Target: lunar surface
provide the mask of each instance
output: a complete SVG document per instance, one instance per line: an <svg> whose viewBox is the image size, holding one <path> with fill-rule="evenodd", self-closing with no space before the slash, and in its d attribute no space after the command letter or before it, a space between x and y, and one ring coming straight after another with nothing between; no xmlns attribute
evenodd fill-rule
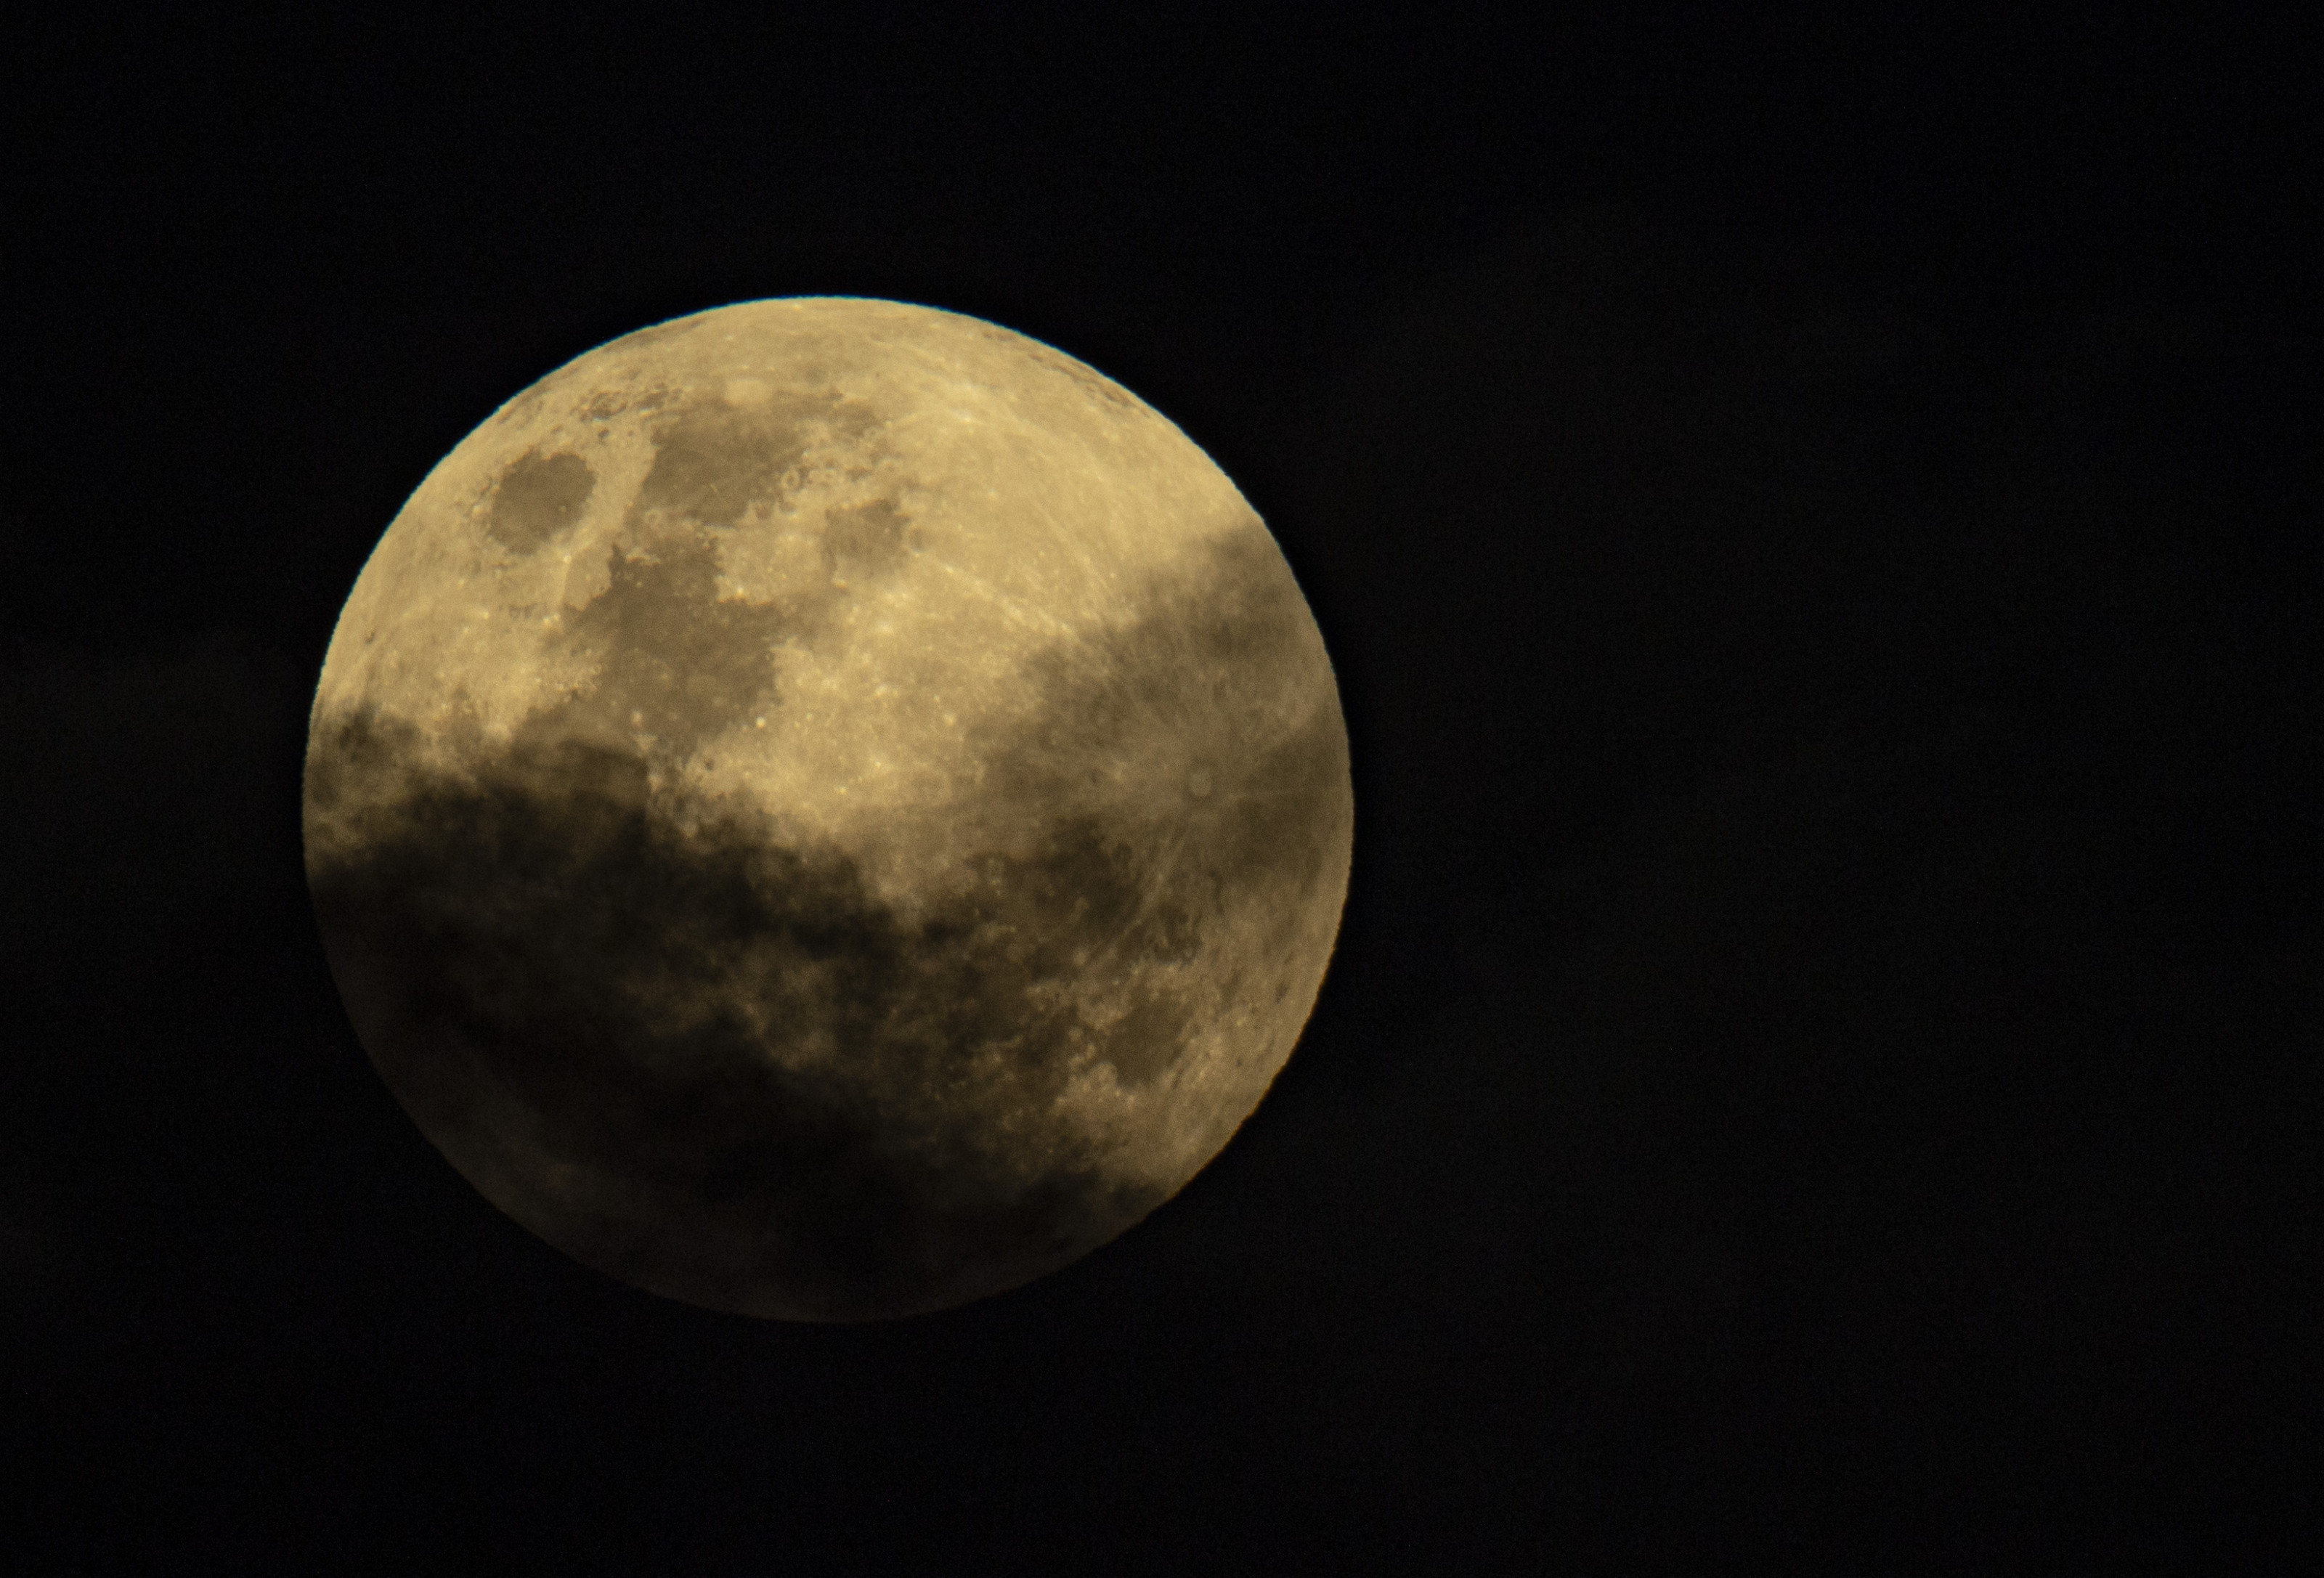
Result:
<svg viewBox="0 0 2324 1578"><path fill-rule="evenodd" d="M742 303L664 323L586 353L509 402L433 469L383 537L341 614L313 705L304 787L307 870L331 965L364 1047L415 1123L493 1204L575 1259L659 1295L759 1317L850 1321L930 1312L1022 1285L1111 1240L1169 1197L1227 1142L1286 1061L1319 992L1342 910L1353 829L1346 734L1324 644L1277 545L1235 487L1173 423L1091 367L1006 328L927 308L851 298Z"/></svg>

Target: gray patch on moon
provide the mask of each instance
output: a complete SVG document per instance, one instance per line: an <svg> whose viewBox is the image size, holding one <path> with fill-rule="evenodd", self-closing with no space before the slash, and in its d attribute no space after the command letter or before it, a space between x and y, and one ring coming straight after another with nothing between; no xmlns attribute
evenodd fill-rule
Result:
<svg viewBox="0 0 2324 1578"><path fill-rule="evenodd" d="M779 391L763 409L738 408L717 402L696 403L658 420L655 460L637 496L632 513L641 516L656 512L715 526L734 526L753 504L774 503L781 494L786 475L795 475L816 438L816 424L821 423L835 436L861 440L876 423L869 409L826 393L814 396Z"/></svg>
<svg viewBox="0 0 2324 1578"><path fill-rule="evenodd" d="M1171 1189L1112 1173L1058 1112L1068 1082L1097 1058L1128 1087L1151 1085L1185 1056L1195 1015L1240 1018L1272 1057L1297 1032L1277 1005L1317 965L1302 939L1336 913L1350 833L1346 743L1319 641L1282 558L1255 521L1186 574L1149 590L1139 618L1025 673L1039 699L1031 726L980 741L991 792L1047 826L1035 846L972 859L973 881L908 918L878 898L844 850L782 845L760 811L649 778L641 751L531 731L500 747L472 737L458 771L429 772L409 729L359 710L318 720L307 766L308 825L354 828L335 848L309 842L309 878L334 969L366 1049L420 1126L496 1204L580 1260L652 1290L717 1308L788 1318L847 1321L936 1310L1017 1286L1074 1260L1146 1215ZM769 625L696 637L709 573L707 540L631 569L602 620L633 655L613 669L612 693L682 739L702 718L676 697L688 663L759 651L780 613L736 613ZM1093 809L1083 767L1154 717L1222 717L1219 737L1194 740L1213 787L1193 798L1183 777ZM1264 941L1228 960L1214 939L1248 921ZM1272 703L1286 690L1320 704L1288 729Z"/></svg>
<svg viewBox="0 0 2324 1578"><path fill-rule="evenodd" d="M855 506L828 511L822 538L823 559L834 581L851 586L881 577L898 568L911 553L906 534L910 518L901 513L892 500L875 499Z"/></svg>
<svg viewBox="0 0 2324 1578"><path fill-rule="evenodd" d="M715 534L698 529L668 533L650 556L612 548L606 589L567 618L559 643L595 660L594 680L551 708L527 719L523 732L537 739L572 734L608 741L630 740L664 757L682 757L742 716L770 705L775 677L770 653L783 640L816 628L823 614L816 599L759 603L718 596Z"/></svg>
<svg viewBox="0 0 2324 1578"><path fill-rule="evenodd" d="M1105 1029L1099 1055L1108 1063L1122 1084L1134 1088L1148 1084L1167 1071L1183 1046L1191 1006L1181 1000L1144 986L1134 988L1127 1012Z"/></svg>
<svg viewBox="0 0 2324 1578"><path fill-rule="evenodd" d="M519 554L534 552L579 521L596 484L588 464L576 454L530 454L521 457L503 471L492 491L485 517L486 531L501 545Z"/></svg>

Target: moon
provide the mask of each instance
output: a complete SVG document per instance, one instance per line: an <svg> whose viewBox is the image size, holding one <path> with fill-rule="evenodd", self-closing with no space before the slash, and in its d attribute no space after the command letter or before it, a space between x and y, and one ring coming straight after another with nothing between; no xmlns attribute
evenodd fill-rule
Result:
<svg viewBox="0 0 2324 1578"><path fill-rule="evenodd" d="M336 625L311 711L303 797L306 871L330 966L365 1053L418 1128L492 1204L573 1259L657 1295L752 1317L845 1322L925 1314L1020 1287L1110 1241L1170 1197L1224 1145L1268 1090L1306 1024L1331 956L1347 888L1354 820L1347 736L1326 647L1283 553L1234 484L1176 426L1109 378L1035 339L973 318L890 300L806 297L740 303L662 323L585 353L509 401L431 470L375 546Z"/></svg>

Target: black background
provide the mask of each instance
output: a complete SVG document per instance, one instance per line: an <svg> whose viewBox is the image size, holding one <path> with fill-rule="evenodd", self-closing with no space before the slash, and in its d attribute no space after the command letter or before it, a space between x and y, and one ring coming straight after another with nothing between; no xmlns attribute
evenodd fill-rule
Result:
<svg viewBox="0 0 2324 1578"><path fill-rule="evenodd" d="M5 71L5 401L0 519L1 1449L21 1570L469 1572L1794 1570L2286 1571L2317 1512L2318 1046L2324 1043L2324 843L2310 746L2323 700L2312 37L2256 23L2057 9L2007 23L1623 7L1584 20L1460 10L767 8L756 21L665 5L332 21L225 6L166 23L72 5L13 26ZM938 1317L849 1328L761 1324L656 1300L571 1264L484 1204L393 1106L346 1028L306 907L296 819L306 704L341 600L402 497L470 428L548 369L622 332L728 300L816 292L892 296L982 316L1056 345L1137 390L1211 452L1276 530L1334 651L1356 753L1359 851L1340 950L1301 1050L1227 1152L1142 1227L1053 1279Z"/></svg>

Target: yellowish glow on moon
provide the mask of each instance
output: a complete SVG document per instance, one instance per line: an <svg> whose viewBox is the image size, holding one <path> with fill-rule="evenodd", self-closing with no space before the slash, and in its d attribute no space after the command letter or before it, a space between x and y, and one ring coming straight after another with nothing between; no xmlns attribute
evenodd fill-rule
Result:
<svg viewBox="0 0 2324 1578"><path fill-rule="evenodd" d="M1273 540L1231 484L1176 426L1105 377L1044 345L977 319L891 301L804 299L743 303L660 325L587 353L512 401L438 464L391 526L350 595L324 666L309 728L308 863L334 965L365 1047L414 1119L489 1199L571 1254L656 1291L718 1307L796 1318L859 1318L942 1307L1026 1281L1111 1238L1180 1186L1233 1133L1286 1059L1321 984L1344 894L1352 826L1344 730L1323 641Z"/></svg>

